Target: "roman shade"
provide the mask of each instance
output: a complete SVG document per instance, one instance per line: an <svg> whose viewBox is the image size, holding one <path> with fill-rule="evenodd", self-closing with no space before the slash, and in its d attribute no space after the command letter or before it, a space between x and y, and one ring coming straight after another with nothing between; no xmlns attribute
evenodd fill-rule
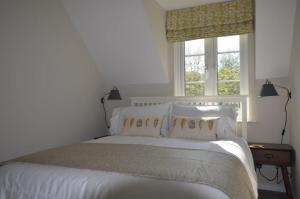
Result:
<svg viewBox="0 0 300 199"><path fill-rule="evenodd" d="M169 42L179 42L196 39L204 38L208 38L232 35L237 35L250 33L254 31L254 21L253 0L234 0L232 1L209 4L200 6L176 10L168 11L167 14L167 20L166 24L167 34L167 38Z"/></svg>

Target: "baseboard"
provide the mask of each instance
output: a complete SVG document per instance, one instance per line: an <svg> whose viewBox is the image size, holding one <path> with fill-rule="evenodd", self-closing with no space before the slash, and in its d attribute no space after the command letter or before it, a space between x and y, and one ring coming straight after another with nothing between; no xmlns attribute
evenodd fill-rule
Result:
<svg viewBox="0 0 300 199"><path fill-rule="evenodd" d="M284 186L283 186L279 184L263 184L259 183L258 185L258 189L270 191L283 192L285 192L285 190Z"/></svg>

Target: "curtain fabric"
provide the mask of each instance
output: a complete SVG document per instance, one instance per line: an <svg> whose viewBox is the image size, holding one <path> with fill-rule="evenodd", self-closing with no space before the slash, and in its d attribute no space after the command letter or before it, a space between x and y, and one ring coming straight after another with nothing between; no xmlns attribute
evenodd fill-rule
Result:
<svg viewBox="0 0 300 199"><path fill-rule="evenodd" d="M237 35L250 33L254 31L254 19L253 0L234 0L226 2L209 4L195 7L176 10L168 11L167 14L167 20L166 24L167 34L167 38L169 42L179 42L196 39L205 38L219 37L220 36Z"/></svg>

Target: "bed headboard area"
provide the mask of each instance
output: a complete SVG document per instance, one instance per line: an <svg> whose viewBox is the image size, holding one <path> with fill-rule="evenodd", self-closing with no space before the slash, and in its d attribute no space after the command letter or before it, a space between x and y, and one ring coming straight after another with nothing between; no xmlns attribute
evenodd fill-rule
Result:
<svg viewBox="0 0 300 199"><path fill-rule="evenodd" d="M179 96L181 97L134 97L130 98L131 102L131 106L148 106L161 104L170 102L175 103L185 104L196 105L237 105L238 108L239 106L239 112L238 121L241 121L241 136L245 139L247 140L247 96L215 96L193 97L183 97Z"/></svg>

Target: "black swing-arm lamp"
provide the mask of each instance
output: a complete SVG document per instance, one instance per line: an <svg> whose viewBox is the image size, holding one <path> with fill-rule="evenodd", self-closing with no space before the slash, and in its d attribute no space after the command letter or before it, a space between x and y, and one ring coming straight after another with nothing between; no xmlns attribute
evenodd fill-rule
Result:
<svg viewBox="0 0 300 199"><path fill-rule="evenodd" d="M260 97L274 96L278 96L278 93L275 88L276 87L283 89L287 92L287 100L285 104L285 121L283 129L281 135L281 145L283 142L283 138L285 134L287 122L288 117L287 108L288 103L292 96L291 91L286 87L274 84L273 84L268 80L267 79L265 84L263 84L260 94Z"/></svg>
<svg viewBox="0 0 300 199"><path fill-rule="evenodd" d="M102 106L103 106L105 121L107 128L111 128L110 127L107 120L107 115L105 105L105 101L106 95L107 97L108 95L107 100L122 100L120 93L117 87L114 87L110 92L105 94L101 99Z"/></svg>

